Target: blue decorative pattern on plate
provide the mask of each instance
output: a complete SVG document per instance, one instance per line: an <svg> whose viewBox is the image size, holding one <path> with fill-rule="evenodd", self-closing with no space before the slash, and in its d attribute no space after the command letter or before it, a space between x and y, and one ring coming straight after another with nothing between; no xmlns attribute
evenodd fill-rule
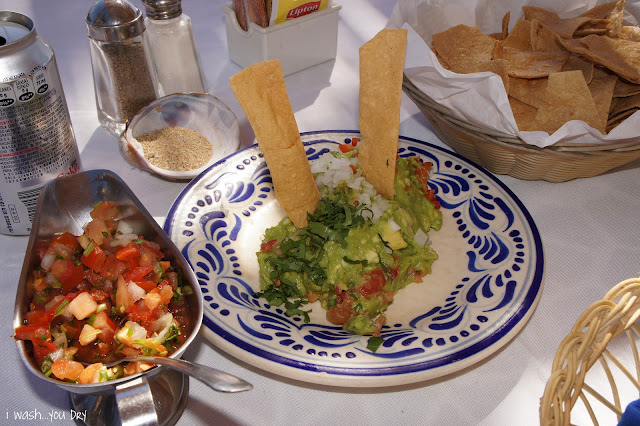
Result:
<svg viewBox="0 0 640 426"><path fill-rule="evenodd" d="M400 137L399 156L418 156L433 163L430 183L442 205L444 223L441 231L430 231L431 245L439 255L433 266L433 272L420 283L411 284L397 294L387 313L387 324L382 331L384 342L375 354L366 349L368 337L352 335L329 323L319 303L311 304L311 322L305 324L301 318L287 317L280 308L269 306L264 299L255 298L252 293L259 289L257 253L265 229L278 223L285 214L275 199L270 174L259 148L255 145L233 154L210 168L190 183L176 200L168 215L165 230L180 249L194 270L204 294L204 335L215 344L245 362L277 374L308 382L340 386L371 387L405 384L434 378L455 372L481 361L507 343L521 329L532 314L541 294L544 262L540 238L532 218L514 194L491 174L457 155L422 141ZM331 131L302 134L308 158L312 161L359 136L357 132Z"/></svg>

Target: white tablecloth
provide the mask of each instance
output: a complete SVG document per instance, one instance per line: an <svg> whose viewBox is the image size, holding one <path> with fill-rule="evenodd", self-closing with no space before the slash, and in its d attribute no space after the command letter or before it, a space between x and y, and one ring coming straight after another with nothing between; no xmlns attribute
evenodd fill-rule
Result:
<svg viewBox="0 0 640 426"><path fill-rule="evenodd" d="M490 425L537 424L539 403L557 347L584 309L621 280L640 275L640 161L601 176L557 184L538 181L522 181L506 176L499 178L521 199L538 225L545 251L545 284L541 301L528 324L514 340L496 354L460 374L432 382L374 390L323 387L281 378L233 359L201 337L187 350L184 358L219 368L252 382L254 390L239 394L219 394L192 379L188 406L178 424L415 424ZM186 184L165 181L133 167L121 156L115 139L100 126L97 120L85 17L93 1L63 0L0 0L0 9L22 12L35 20L37 31L54 48L84 169L107 168L124 179L161 225L171 205ZM285 78L299 130L358 129L358 48L385 26L395 2L350 0L341 4L337 58ZM0 347L3 389L0 393L0 423L24 424L48 423L52 412L56 423L72 424L66 392L33 376L22 364L13 341L12 321L15 294L28 237L1 235L0 240L1 272L0 324L3 343ZM241 122L241 146L253 144L254 134L229 87L228 78L241 69L228 59L222 0L183 0L184 12L192 16L197 42L211 92L229 105ZM429 124L409 98L403 95L400 134L444 146L430 130ZM15 415L28 412L41 415L35 423L15 420Z"/></svg>

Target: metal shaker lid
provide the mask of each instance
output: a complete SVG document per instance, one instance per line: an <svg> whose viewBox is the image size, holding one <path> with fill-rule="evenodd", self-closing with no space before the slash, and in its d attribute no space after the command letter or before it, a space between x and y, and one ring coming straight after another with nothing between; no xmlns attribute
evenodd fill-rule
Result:
<svg viewBox="0 0 640 426"><path fill-rule="evenodd" d="M123 41L138 36L144 32L145 28L142 14L140 10L127 0L98 0L91 8L88 13L86 19L89 35L91 38L102 41Z"/></svg>
<svg viewBox="0 0 640 426"><path fill-rule="evenodd" d="M158 20L165 20L175 18L182 15L181 0L141 0L145 6L146 14L149 19Z"/></svg>

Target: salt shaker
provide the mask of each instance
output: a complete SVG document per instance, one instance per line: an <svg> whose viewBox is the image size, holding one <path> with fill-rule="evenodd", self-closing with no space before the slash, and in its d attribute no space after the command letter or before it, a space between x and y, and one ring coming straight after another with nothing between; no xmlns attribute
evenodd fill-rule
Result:
<svg viewBox="0 0 640 426"><path fill-rule="evenodd" d="M98 117L102 126L119 138L125 130L127 120L133 116L156 98L153 83L146 56L144 43L145 27L141 11L127 0L98 0L91 8L86 17L89 39Z"/></svg>
<svg viewBox="0 0 640 426"><path fill-rule="evenodd" d="M190 17L182 12L181 0L142 0L146 10L145 26L146 30L145 42L157 97L161 97L173 93L193 92L206 93L207 89L206 79L202 70L196 46Z"/></svg>

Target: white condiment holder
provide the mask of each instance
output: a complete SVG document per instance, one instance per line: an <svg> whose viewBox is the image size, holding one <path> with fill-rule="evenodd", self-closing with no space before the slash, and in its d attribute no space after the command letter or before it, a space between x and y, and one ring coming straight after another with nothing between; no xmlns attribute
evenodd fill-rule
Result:
<svg viewBox="0 0 640 426"><path fill-rule="evenodd" d="M285 76L335 58L337 50L338 24L338 13L341 8L340 4L330 1L327 8L286 22L263 28L251 22L247 31L243 30L238 23L232 3L227 3L222 7L225 14L225 18L229 57L235 63L243 67L266 60L279 59Z"/></svg>

